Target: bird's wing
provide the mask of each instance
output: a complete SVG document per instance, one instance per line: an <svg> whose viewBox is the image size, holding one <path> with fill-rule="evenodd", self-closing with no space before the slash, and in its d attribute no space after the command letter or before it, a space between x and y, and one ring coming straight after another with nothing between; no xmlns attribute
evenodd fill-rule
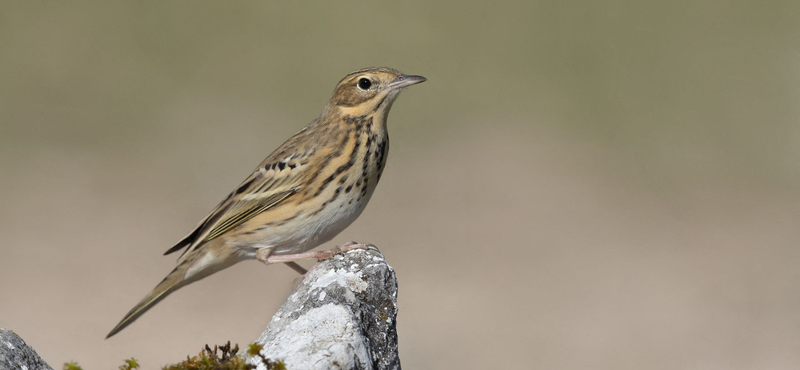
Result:
<svg viewBox="0 0 800 370"><path fill-rule="evenodd" d="M262 164L207 216L201 221L195 229L170 249L166 251L165 255L175 252L188 246L181 257L247 221L259 214L283 202L301 189L302 178L308 166L305 158L295 155L291 155L278 160L271 156L265 160Z"/></svg>

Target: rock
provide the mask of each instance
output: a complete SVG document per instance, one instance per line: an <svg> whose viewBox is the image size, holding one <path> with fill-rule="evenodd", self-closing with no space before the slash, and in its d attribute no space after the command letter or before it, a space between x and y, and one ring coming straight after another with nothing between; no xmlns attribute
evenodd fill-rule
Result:
<svg viewBox="0 0 800 370"><path fill-rule="evenodd" d="M262 356L272 360L283 360L289 369L400 369L396 326L397 304L397 283L394 271L386 262L383 255L375 248L367 250L353 250L319 263L310 270L297 288L277 312L257 342L263 345ZM259 363L253 359L249 360L254 364Z"/></svg>
<svg viewBox="0 0 800 370"><path fill-rule="evenodd" d="M29 370L53 370L44 360L42 360L34 349L28 346L17 334L10 330L0 328L0 370L22 369Z"/></svg>

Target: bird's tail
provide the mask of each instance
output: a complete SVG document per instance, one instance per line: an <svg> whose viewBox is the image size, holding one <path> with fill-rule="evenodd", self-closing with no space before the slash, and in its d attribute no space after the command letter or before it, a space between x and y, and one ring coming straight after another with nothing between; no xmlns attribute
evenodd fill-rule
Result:
<svg viewBox="0 0 800 370"><path fill-rule="evenodd" d="M116 334L133 322L148 310L171 293L197 279L189 280L185 279L186 267L187 264L180 264L160 283L135 306L128 312L125 316L110 332L105 339L107 339Z"/></svg>

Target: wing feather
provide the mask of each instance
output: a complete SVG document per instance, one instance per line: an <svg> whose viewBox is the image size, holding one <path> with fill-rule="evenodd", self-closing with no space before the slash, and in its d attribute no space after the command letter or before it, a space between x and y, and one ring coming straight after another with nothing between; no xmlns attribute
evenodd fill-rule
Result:
<svg viewBox="0 0 800 370"><path fill-rule="evenodd" d="M188 246L179 259L193 250L233 229L263 212L283 202L301 189L300 183L307 167L300 159L291 157L276 162L284 165L278 166L268 158L246 179L205 217L194 230L166 252L165 254L173 253ZM291 160L291 165L286 164Z"/></svg>

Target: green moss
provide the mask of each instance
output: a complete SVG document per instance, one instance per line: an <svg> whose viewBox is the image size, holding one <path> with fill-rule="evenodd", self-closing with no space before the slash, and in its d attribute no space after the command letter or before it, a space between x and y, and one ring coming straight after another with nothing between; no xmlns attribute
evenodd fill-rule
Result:
<svg viewBox="0 0 800 370"><path fill-rule="evenodd" d="M132 358L127 360L124 360L124 364L118 367L119 370L133 370L141 368L136 359ZM68 362L63 364L63 370L83 370L83 368L73 361L74 362Z"/></svg>
<svg viewBox="0 0 800 370"><path fill-rule="evenodd" d="M164 367L163 370L251 370L257 367L246 363L245 359L237 355L239 348L238 344L232 347L229 341L228 343L222 346L214 346L213 350L207 345L197 356L189 357L184 361L180 363ZM255 343L248 346L248 356L259 358L261 362L268 370L285 370L285 364L281 361L272 361L265 358L259 351L264 347Z"/></svg>
<svg viewBox="0 0 800 370"><path fill-rule="evenodd" d="M230 341L222 346L214 346L213 350L207 345L194 357L188 357L183 362L163 367L162 370L252 370L257 369L255 365L247 364L244 358L237 355L239 348L238 344L231 348ZM265 358L260 352L264 346L252 342L248 347L247 356L258 358L265 367L269 370L287 370L283 361L273 361ZM123 365L119 366L119 370L132 370L139 369L140 366L135 358L125 360ZM84 370L75 362L68 362L63 365L63 370Z"/></svg>
<svg viewBox="0 0 800 370"><path fill-rule="evenodd" d="M123 365L119 366L119 370L131 370L138 369L140 366L136 360L135 358L130 358L132 359L124 360L125 362Z"/></svg>
<svg viewBox="0 0 800 370"><path fill-rule="evenodd" d="M68 362L63 364L63 370L84 370L76 363L78 362Z"/></svg>
<svg viewBox="0 0 800 370"><path fill-rule="evenodd" d="M254 342L249 345L247 354L251 357L260 355L260 351L263 349L263 345Z"/></svg>

